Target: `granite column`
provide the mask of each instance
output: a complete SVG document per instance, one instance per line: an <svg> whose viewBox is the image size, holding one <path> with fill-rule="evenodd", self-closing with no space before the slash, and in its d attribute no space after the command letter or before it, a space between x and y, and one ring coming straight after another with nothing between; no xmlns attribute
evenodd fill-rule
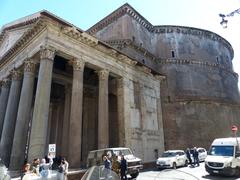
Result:
<svg viewBox="0 0 240 180"><path fill-rule="evenodd" d="M11 72L11 77L12 79L8 102L5 116L4 121L3 129L2 132L2 136L0 146L0 155L3 161L8 168L9 164L11 152L13 142L14 134L16 119L18 108L20 94L21 90L21 86L22 82L21 83L22 75L20 72L21 71L13 70Z"/></svg>
<svg viewBox="0 0 240 180"><path fill-rule="evenodd" d="M33 93L34 81L35 64L32 60L27 60L26 62L25 60L24 71L24 75L21 93L20 98L18 111L15 130L13 143L11 156L9 169L13 170L20 170L24 163L25 152L26 148L29 125L31 115L31 109Z"/></svg>
<svg viewBox="0 0 240 180"><path fill-rule="evenodd" d="M4 80L3 79L1 88L0 103L0 142L1 140L1 136L3 128L5 114L6 112L7 105L9 94L10 86L10 82L7 78L6 80Z"/></svg>
<svg viewBox="0 0 240 180"><path fill-rule="evenodd" d="M71 109L70 115L69 136L69 152L68 150L69 156L69 160L71 167L76 168L80 167L81 160L82 140L82 108L83 102L82 104L83 98L83 82L84 64L85 64L83 60L78 59L74 59L72 63L73 63L73 79L72 88Z"/></svg>
<svg viewBox="0 0 240 180"><path fill-rule="evenodd" d="M40 67L38 77L38 81L37 85L36 96L34 106L32 123L31 130L28 155L28 160L31 161L35 158L40 158L45 156L47 152L46 153L47 147L47 140L48 118L49 112L50 96L51 88L52 76L53 64L55 55L55 51L51 48L47 47L41 47L40 54Z"/></svg>
<svg viewBox="0 0 240 180"><path fill-rule="evenodd" d="M68 160L68 145L69 147L68 141L65 140L68 139L69 139L69 121L71 105L71 86L69 85L65 85L65 92L64 109L64 117L63 121L62 138L61 147L62 151L61 151L63 156L67 158Z"/></svg>
<svg viewBox="0 0 240 180"><path fill-rule="evenodd" d="M108 85L109 71L107 70L102 70L98 72L99 78L99 88L98 113L98 147L99 149L108 147L109 145L109 116L108 97Z"/></svg>

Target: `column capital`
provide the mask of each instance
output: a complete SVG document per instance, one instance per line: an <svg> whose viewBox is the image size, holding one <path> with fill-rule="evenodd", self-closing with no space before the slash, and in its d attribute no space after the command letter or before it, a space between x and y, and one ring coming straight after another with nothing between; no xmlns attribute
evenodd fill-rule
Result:
<svg viewBox="0 0 240 180"><path fill-rule="evenodd" d="M99 80L104 80L108 79L109 75L109 70L105 69L102 70L98 71L97 71L99 78Z"/></svg>
<svg viewBox="0 0 240 180"><path fill-rule="evenodd" d="M1 84L3 88L9 88L10 86L10 81L7 77L6 79L2 80Z"/></svg>
<svg viewBox="0 0 240 180"><path fill-rule="evenodd" d="M54 48L46 46L41 46L40 49L40 57L41 61L43 59L45 59L53 61L54 59L56 50Z"/></svg>
<svg viewBox="0 0 240 180"><path fill-rule="evenodd" d="M20 80L22 78L22 74L20 70L12 69L14 70L10 70L12 71L10 72L12 80Z"/></svg>
<svg viewBox="0 0 240 180"><path fill-rule="evenodd" d="M28 72L33 73L35 72L35 69L36 65L34 61L30 59L26 59L24 62L24 72Z"/></svg>
<svg viewBox="0 0 240 180"><path fill-rule="evenodd" d="M165 77L167 76L159 75L155 75L155 78L161 81L162 81L167 78Z"/></svg>
<svg viewBox="0 0 240 180"><path fill-rule="evenodd" d="M73 70L78 71L83 71L84 70L85 62L82 58L75 58L71 60L70 63L71 65L72 63L73 69Z"/></svg>

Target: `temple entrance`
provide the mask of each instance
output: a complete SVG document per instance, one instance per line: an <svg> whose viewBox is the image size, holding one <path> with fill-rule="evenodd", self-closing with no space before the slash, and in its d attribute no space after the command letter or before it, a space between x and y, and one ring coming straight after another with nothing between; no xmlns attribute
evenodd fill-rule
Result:
<svg viewBox="0 0 240 180"><path fill-rule="evenodd" d="M67 60L60 56L56 56L54 61L53 76L51 91L50 105L49 110L49 116L48 131L47 140L48 144L56 144L56 155L59 156L59 155L68 158L69 124L70 119L71 103L72 72L73 72L72 66L67 63ZM87 158L88 152L92 150L98 149L98 105L99 83L99 79L98 75L95 70L85 66L84 70L83 91L82 131L82 137L81 166L85 167ZM109 88L108 86L109 122L109 129L105 129L109 131L109 147L119 147L119 126L118 113L117 90L117 78L110 74L108 82Z"/></svg>

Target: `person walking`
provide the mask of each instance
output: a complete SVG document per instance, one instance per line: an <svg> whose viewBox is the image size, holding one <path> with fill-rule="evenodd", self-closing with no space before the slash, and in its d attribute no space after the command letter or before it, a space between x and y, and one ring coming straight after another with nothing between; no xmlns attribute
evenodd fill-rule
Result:
<svg viewBox="0 0 240 180"><path fill-rule="evenodd" d="M189 164L192 165L192 162L190 150L188 147L186 150L186 154Z"/></svg>
<svg viewBox="0 0 240 180"><path fill-rule="evenodd" d="M197 166L199 166L199 156L198 158L199 154L196 147L194 147L193 153L194 163L194 167L197 163Z"/></svg>
<svg viewBox="0 0 240 180"><path fill-rule="evenodd" d="M125 159L123 154L121 155L120 170L121 178L122 180L125 179L127 180L127 174L126 176L127 168L127 163L126 159Z"/></svg>

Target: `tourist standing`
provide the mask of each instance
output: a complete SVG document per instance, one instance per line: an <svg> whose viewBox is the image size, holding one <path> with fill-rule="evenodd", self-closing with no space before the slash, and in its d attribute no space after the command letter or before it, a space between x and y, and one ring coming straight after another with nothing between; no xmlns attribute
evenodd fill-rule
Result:
<svg viewBox="0 0 240 180"><path fill-rule="evenodd" d="M121 156L120 169L121 179L124 180L122 179L127 179L127 174L126 176L127 170L127 163L126 158L125 160L123 153Z"/></svg>

